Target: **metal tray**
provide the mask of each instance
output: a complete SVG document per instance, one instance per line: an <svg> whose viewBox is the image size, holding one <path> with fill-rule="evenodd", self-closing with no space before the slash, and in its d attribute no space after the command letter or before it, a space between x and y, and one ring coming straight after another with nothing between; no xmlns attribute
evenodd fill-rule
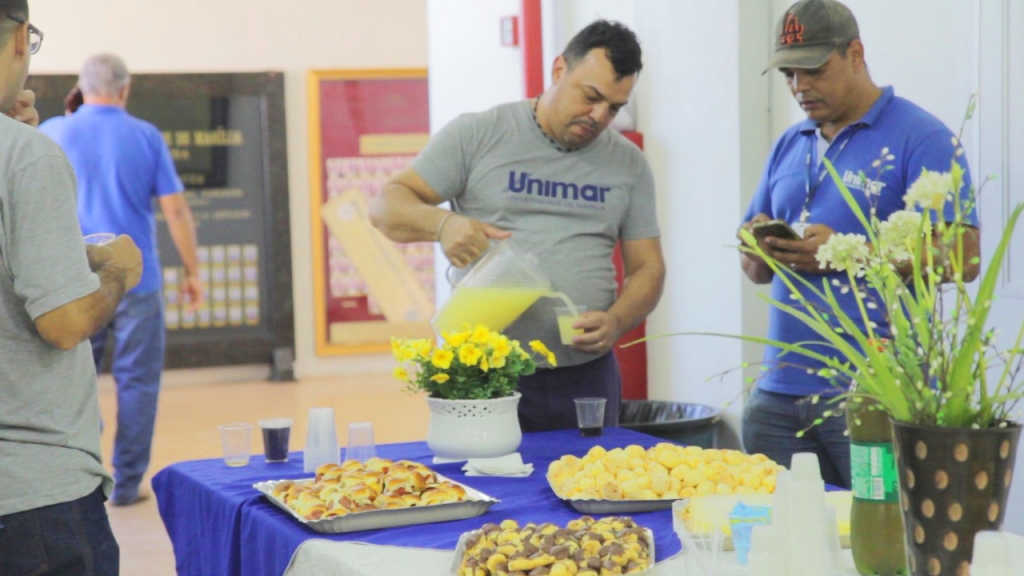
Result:
<svg viewBox="0 0 1024 576"><path fill-rule="evenodd" d="M470 518L482 515L493 505L500 501L466 485L437 474L438 481L446 481L460 486L467 491L467 499L461 502L439 504L427 506L401 509L389 509L352 513L345 516L319 520L307 520L272 495L272 490L277 484L286 480L265 481L254 484L253 488L262 493L274 504L288 513L299 522L318 532L334 534L412 525L442 522ZM312 482L312 478L289 480L293 482Z"/></svg>
<svg viewBox="0 0 1024 576"><path fill-rule="evenodd" d="M554 493L561 500L577 511L586 514L613 514L620 515L624 513L639 513L671 509L673 504L678 499L634 500L575 499L569 498L561 498L551 481L547 478L549 485Z"/></svg>
<svg viewBox="0 0 1024 576"><path fill-rule="evenodd" d="M480 533L480 529L474 531L466 532L461 535L456 548L450 570L450 576L459 576L459 569L466 550L466 545L469 538L476 534ZM647 539L649 554L652 561L650 566L654 567L655 551L655 542L653 533L649 528L645 528ZM650 572L651 567L642 572L634 573L637 574L644 574Z"/></svg>

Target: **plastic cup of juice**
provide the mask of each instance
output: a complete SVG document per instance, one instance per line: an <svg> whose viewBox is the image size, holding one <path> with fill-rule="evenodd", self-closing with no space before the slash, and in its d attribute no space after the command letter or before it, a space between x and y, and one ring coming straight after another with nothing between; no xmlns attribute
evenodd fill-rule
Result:
<svg viewBox="0 0 1024 576"><path fill-rule="evenodd" d="M573 324L579 320L579 315L587 311L587 307L583 305L576 305L576 315L573 314L573 310L566 306L561 306L555 307L555 311L562 345L572 345L574 336L583 334L584 330L580 328L573 328Z"/></svg>

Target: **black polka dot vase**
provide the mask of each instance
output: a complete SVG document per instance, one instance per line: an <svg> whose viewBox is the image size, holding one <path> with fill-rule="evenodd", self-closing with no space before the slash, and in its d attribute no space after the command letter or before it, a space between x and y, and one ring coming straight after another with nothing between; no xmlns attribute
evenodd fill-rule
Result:
<svg viewBox="0 0 1024 576"><path fill-rule="evenodd" d="M956 428L909 424L893 421L893 428L909 567L913 576L969 576L975 535L980 530L999 530L1002 525L1013 475L1014 462L1021 430L1021 426L1012 422L1001 428L979 429Z"/></svg>

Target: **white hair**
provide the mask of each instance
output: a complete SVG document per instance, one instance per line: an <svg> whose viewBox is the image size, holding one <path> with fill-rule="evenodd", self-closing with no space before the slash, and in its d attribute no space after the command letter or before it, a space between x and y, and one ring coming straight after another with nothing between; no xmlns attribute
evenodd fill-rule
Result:
<svg viewBox="0 0 1024 576"><path fill-rule="evenodd" d="M79 78L79 85L84 95L97 96L116 97L122 88L128 85L131 78L126 65L120 57L112 54L97 54L87 59L83 65Z"/></svg>

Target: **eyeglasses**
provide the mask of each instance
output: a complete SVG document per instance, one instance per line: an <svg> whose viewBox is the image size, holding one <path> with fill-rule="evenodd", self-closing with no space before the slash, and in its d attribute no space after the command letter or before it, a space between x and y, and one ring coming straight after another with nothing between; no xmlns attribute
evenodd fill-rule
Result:
<svg viewBox="0 0 1024 576"><path fill-rule="evenodd" d="M35 54L40 50L44 36L43 32L30 23L28 23L29 41L29 54ZM8 14L7 17L11 20L23 25L27 23L27 21L24 17Z"/></svg>

